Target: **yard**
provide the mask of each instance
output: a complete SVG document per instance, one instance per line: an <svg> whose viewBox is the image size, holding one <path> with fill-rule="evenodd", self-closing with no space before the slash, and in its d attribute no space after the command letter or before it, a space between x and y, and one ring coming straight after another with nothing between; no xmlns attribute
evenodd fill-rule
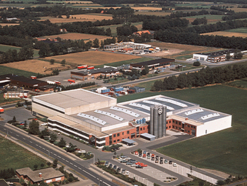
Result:
<svg viewBox="0 0 247 186"><path fill-rule="evenodd" d="M1 52L5 52L9 50L9 49L14 50L14 49L17 50L18 53L19 51L21 48L21 47L12 46L10 45L6 45L0 44L0 50ZM33 52L34 50L34 54L33 57L39 57L39 53L38 55L39 50L35 50L34 48Z"/></svg>
<svg viewBox="0 0 247 186"><path fill-rule="evenodd" d="M40 60L36 59L31 59L33 60L28 60L17 62L2 64L1 67L2 69L2 66L7 67L13 68L25 71L33 72L32 75L33 73L38 74L36 73L43 74L51 74L53 70L57 69L60 70L64 70L72 68L69 66L71 65L65 65L64 67L60 64L58 63L50 64L50 62Z"/></svg>
<svg viewBox="0 0 247 186"><path fill-rule="evenodd" d="M210 86L201 88L197 88L173 91L151 92L146 92L119 97L117 102L121 102L134 99L156 95L160 94L180 99L199 104L203 107L230 114L233 116L232 128L197 138L158 149L158 151L172 157L193 165L202 168L214 169L231 174L238 175L236 174L247 176L247 159L245 158L247 155L247 135L246 137L247 127L246 122L247 118L246 114L247 108L246 90L239 89L222 85L217 85L215 86Z"/></svg>
<svg viewBox="0 0 247 186"><path fill-rule="evenodd" d="M32 170L34 167L34 165L38 165L40 167L41 163L46 164L46 161L30 152L22 147L18 145L17 145L10 141L0 136L0 166L0 170L11 168L16 169L27 167L30 167Z"/></svg>
<svg viewBox="0 0 247 186"><path fill-rule="evenodd" d="M54 56L44 58L50 60L50 59L54 59L57 61L62 61L64 58L66 61L68 65L70 63L73 64L81 65L84 64L97 66L95 65L102 65L125 60L128 60L141 58L142 57L132 55L122 54L118 54L110 52L94 51L89 51L85 52L82 52L70 54Z"/></svg>

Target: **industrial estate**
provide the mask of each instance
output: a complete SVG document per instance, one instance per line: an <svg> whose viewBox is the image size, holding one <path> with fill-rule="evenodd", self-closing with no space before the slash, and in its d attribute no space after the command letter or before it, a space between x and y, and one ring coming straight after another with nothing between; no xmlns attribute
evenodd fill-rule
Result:
<svg viewBox="0 0 247 186"><path fill-rule="evenodd" d="M246 139L247 77L247 2L240 0L177 1L173 0L121 0L63 1L36 0L20 1L0 0L0 186L57 186L61 185L76 186L121 186L125 185L144 186L177 186L247 185Z"/></svg>

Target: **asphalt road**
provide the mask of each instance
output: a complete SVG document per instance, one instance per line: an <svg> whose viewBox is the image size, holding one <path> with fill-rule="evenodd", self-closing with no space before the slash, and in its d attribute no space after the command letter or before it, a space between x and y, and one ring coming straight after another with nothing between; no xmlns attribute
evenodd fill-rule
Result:
<svg viewBox="0 0 247 186"><path fill-rule="evenodd" d="M83 175L94 182L103 186L117 186L117 185L104 178L90 170L76 161L74 161L70 158L64 155L64 152L59 152L52 149L55 149L51 146L44 145L41 143L36 141L33 136L28 137L25 133L19 132L15 130L6 127L4 121L0 121L0 131L4 132L18 140L23 142L32 147L44 153L49 155L50 157L55 158L62 163L67 166L70 167L79 173Z"/></svg>

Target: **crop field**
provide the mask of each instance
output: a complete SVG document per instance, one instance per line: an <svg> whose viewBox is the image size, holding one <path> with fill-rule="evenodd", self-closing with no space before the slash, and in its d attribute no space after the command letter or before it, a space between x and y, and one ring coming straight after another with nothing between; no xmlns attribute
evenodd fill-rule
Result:
<svg viewBox="0 0 247 186"><path fill-rule="evenodd" d="M54 56L44 58L50 60L50 59L54 59L57 61L62 61L64 58L68 63L81 65L82 64L92 65L96 66L97 65L101 65L116 62L126 60L136 59L142 57L137 56L122 54L117 54L109 52L93 51L89 51L85 52L82 52L70 54Z"/></svg>
<svg viewBox="0 0 247 186"><path fill-rule="evenodd" d="M5 26L12 26L19 25L19 23L0 23L0 26L4 27Z"/></svg>
<svg viewBox="0 0 247 186"><path fill-rule="evenodd" d="M224 15L200 15L196 16L185 17L188 21L189 19L190 24L192 22L197 18L202 18L206 17L207 19L207 21L208 23L212 23L217 22L222 20L222 16Z"/></svg>
<svg viewBox="0 0 247 186"><path fill-rule="evenodd" d="M29 77L34 75L34 76L38 75L35 73L31 73L33 72L25 71L28 69L24 70L20 70L15 68L12 68L0 65L0 75L9 74L13 74L11 73L18 75L18 76L22 76Z"/></svg>
<svg viewBox="0 0 247 186"><path fill-rule="evenodd" d="M98 26L106 29L109 28L111 29L112 36L115 36L116 38L117 34L117 29L116 31L117 27L121 27L123 25L121 24L116 24L116 25L102 26ZM137 30L142 30L142 22L138 22L130 24L133 25L137 27L139 29Z"/></svg>
<svg viewBox="0 0 247 186"><path fill-rule="evenodd" d="M93 40L97 38L100 40L105 40L103 39L111 38L111 37L99 35L86 34L76 33L68 33L64 34L54 35L48 36L44 36L41 38L49 38L54 39L60 37L60 38L66 40L64 39L69 40L67 39L74 40Z"/></svg>
<svg viewBox="0 0 247 186"><path fill-rule="evenodd" d="M70 69L70 65L65 65L64 67L60 64L59 63L55 63L52 65L51 66L50 62L40 60L36 59L31 59L33 60L29 60L23 61L10 63L2 64L2 66L7 67L13 68L17 69L31 72L35 73L44 74L49 74L53 72L51 71L57 69L60 70Z"/></svg>
<svg viewBox="0 0 247 186"><path fill-rule="evenodd" d="M170 15L172 13L170 12L136 12L133 14L138 15L138 14L141 15L149 15L162 16Z"/></svg>
<svg viewBox="0 0 247 186"><path fill-rule="evenodd" d="M237 8L237 6L233 8L228 8L228 10L232 10L236 12L247 12L247 8Z"/></svg>
<svg viewBox="0 0 247 186"><path fill-rule="evenodd" d="M172 43L162 42L150 42L146 43L156 47L160 47L163 51L158 53L148 54L149 55L154 55L162 57L170 58L183 59L187 59L192 57L194 53L210 52L215 51L222 50L222 48L207 47L191 45L181 44Z"/></svg>
<svg viewBox="0 0 247 186"><path fill-rule="evenodd" d="M242 28L231 29L229 30L225 30L225 32L229 32L242 33L247 33L247 28L246 27L242 27Z"/></svg>
<svg viewBox="0 0 247 186"><path fill-rule="evenodd" d="M14 50L14 49L17 50L18 53L19 51L21 48L21 47L12 46L10 45L6 45L0 44L0 50L1 52L5 52L9 50L9 49ZM33 49L34 53L33 57L39 57L39 53L38 55L39 50L34 49L34 51Z"/></svg>
<svg viewBox="0 0 247 186"><path fill-rule="evenodd" d="M41 163L46 164L46 161L43 159L37 156L20 146L15 144L12 142L0 136L0 166L0 170L11 168L16 169L20 168L29 167L32 169L33 169L34 165L39 165L39 168Z"/></svg>
<svg viewBox="0 0 247 186"><path fill-rule="evenodd" d="M245 38L247 37L247 33L230 32L228 31L215 31L217 32L212 32L200 34L203 35L215 35L229 37L234 37L232 36L237 37L241 37Z"/></svg>
<svg viewBox="0 0 247 186"><path fill-rule="evenodd" d="M204 2L199 2L197 3L189 3L179 4L175 4L176 7L187 7L198 8L196 7L201 8L209 8L212 6L208 3L210 2L202 3ZM191 10L193 10L192 8Z"/></svg>
<svg viewBox="0 0 247 186"><path fill-rule="evenodd" d="M131 7L132 9L137 10L146 10L144 11L149 10L153 11L158 10L162 10L162 8L160 7Z"/></svg>
<svg viewBox="0 0 247 186"><path fill-rule="evenodd" d="M68 3L72 4L73 3L86 4L93 4L93 2L91 1L77 1L71 0L73 1L46 1L50 3L54 3L54 4L59 2L60 3Z"/></svg>
<svg viewBox="0 0 247 186"><path fill-rule="evenodd" d="M247 117L246 113L247 111L247 107L246 90L220 85L214 86L173 91L151 92L145 92L119 97L118 102L127 101L160 94L199 104L203 107L230 114L233 116L232 124L232 128L211 134L202 137L196 138L165 147L158 149L158 151L172 157L193 165L202 168L212 169L228 173L229 174L247 176L247 166L246 168L247 160L246 158L247 154L247 135L246 137L247 127L246 123Z"/></svg>

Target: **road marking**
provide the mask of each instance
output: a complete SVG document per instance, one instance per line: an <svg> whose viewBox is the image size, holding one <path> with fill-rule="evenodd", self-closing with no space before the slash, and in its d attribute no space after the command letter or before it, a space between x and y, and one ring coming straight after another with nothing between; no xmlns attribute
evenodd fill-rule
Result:
<svg viewBox="0 0 247 186"><path fill-rule="evenodd" d="M60 156L57 157L62 158Z"/></svg>
<svg viewBox="0 0 247 186"><path fill-rule="evenodd" d="M31 140L30 143L32 143Z"/></svg>
<svg viewBox="0 0 247 186"><path fill-rule="evenodd" d="M73 166L78 167L76 165Z"/></svg>
<svg viewBox="0 0 247 186"><path fill-rule="evenodd" d="M61 159L66 160L64 158Z"/></svg>
<svg viewBox="0 0 247 186"><path fill-rule="evenodd" d="M37 143L36 146L38 146Z"/></svg>
<svg viewBox="0 0 247 186"><path fill-rule="evenodd" d="M4 130L6 130L5 128Z"/></svg>
<svg viewBox="0 0 247 186"><path fill-rule="evenodd" d="M71 162L69 163L72 165L73 165Z"/></svg>
<svg viewBox="0 0 247 186"><path fill-rule="evenodd" d="M64 161L69 162L67 160Z"/></svg>
<svg viewBox="0 0 247 186"><path fill-rule="evenodd" d="M24 138L23 138L24 140L26 139Z"/></svg>
<svg viewBox="0 0 247 186"><path fill-rule="evenodd" d="M17 135L15 136L20 136L18 135Z"/></svg>
<svg viewBox="0 0 247 186"><path fill-rule="evenodd" d="M81 170L80 166L79 169Z"/></svg>

